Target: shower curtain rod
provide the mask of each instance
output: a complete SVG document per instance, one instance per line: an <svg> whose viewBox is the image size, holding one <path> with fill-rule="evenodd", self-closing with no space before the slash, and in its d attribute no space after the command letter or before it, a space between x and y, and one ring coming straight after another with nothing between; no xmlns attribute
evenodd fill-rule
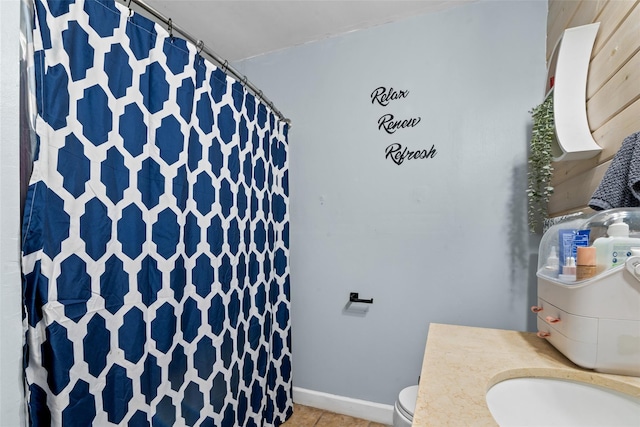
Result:
<svg viewBox="0 0 640 427"><path fill-rule="evenodd" d="M147 4L142 0L117 0L131 10L131 4L133 3L152 16L166 25L171 36L175 32L180 33L184 38L194 44L198 49L199 54L205 54L219 66L221 67L222 71L230 73L234 78L240 82L252 92L256 96L267 104L279 118L291 126L291 121L283 115L265 95L254 85L249 81L245 75L241 75L238 71L228 64L228 61L220 57L214 52L208 49L202 40L197 39L181 28L173 23L171 18L167 18L152 7Z"/></svg>

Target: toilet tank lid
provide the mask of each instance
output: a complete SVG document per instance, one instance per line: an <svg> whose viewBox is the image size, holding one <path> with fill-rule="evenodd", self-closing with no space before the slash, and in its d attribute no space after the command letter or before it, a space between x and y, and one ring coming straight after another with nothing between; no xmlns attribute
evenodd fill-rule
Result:
<svg viewBox="0 0 640 427"><path fill-rule="evenodd" d="M410 414L413 415L415 412L416 403L418 391L418 385L405 388L400 392L398 397L398 401L403 410L404 410Z"/></svg>

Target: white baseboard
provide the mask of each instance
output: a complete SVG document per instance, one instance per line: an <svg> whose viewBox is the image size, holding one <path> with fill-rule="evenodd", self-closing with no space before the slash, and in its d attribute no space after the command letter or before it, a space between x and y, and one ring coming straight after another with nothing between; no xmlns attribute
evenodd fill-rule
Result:
<svg viewBox="0 0 640 427"><path fill-rule="evenodd" d="M388 425L393 425L393 418L394 406L340 396L327 393L310 390L293 386L293 401L299 404L350 416Z"/></svg>

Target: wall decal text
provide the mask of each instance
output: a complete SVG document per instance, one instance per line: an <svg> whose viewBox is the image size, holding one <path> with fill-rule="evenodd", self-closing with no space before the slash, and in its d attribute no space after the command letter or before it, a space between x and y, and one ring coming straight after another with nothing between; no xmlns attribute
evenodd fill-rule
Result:
<svg viewBox="0 0 640 427"><path fill-rule="evenodd" d="M394 114L385 114L379 118L378 123L378 129L386 131L389 134L393 134L396 130L410 127L414 127L418 125L421 121L421 117L406 119L395 119Z"/></svg>
<svg viewBox="0 0 640 427"><path fill-rule="evenodd" d="M402 144L396 142L387 146L385 150L385 159L389 159L398 165L404 164L405 160L427 159L431 159L435 157L437 152L433 143L430 149L410 149ZM379 117L378 122L378 130L390 135L394 135L399 130L413 128L417 126L421 123L421 117L398 118L393 113L386 113ZM387 107L391 102L408 98L410 91L405 89L395 89L392 87L380 86L371 92L370 98L373 105L377 104L383 107Z"/></svg>
<svg viewBox="0 0 640 427"><path fill-rule="evenodd" d="M435 157L437 152L433 144L428 151L425 149L421 149L413 151L405 147L398 143L393 143L385 148L385 158L389 158L398 165L401 165L405 160L424 159L429 159Z"/></svg>
<svg viewBox="0 0 640 427"><path fill-rule="evenodd" d="M391 86L387 91L387 88L383 86L380 86L371 93L372 104L376 102L382 106L387 106L390 101L405 98L409 95L409 90L400 90L396 91Z"/></svg>

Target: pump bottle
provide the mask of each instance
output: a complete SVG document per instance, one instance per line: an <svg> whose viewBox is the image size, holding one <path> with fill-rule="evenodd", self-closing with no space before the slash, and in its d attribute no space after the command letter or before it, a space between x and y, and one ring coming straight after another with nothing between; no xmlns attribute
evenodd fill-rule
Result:
<svg viewBox="0 0 640 427"><path fill-rule="evenodd" d="M607 270L624 264L626 260L631 254L631 247L640 247L640 239L629 237L629 225L623 222L623 218L617 218L608 228L607 233L608 237L601 237L595 240L593 245L596 249L596 260L598 273L602 272Z"/></svg>

